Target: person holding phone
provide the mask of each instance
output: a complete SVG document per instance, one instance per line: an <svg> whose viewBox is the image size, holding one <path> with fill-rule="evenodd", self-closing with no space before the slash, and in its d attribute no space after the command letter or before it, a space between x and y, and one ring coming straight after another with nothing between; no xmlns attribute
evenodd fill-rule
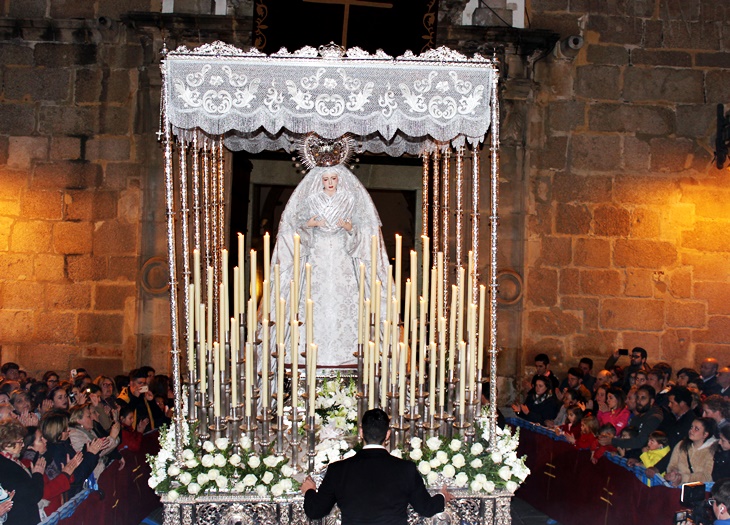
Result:
<svg viewBox="0 0 730 525"><path fill-rule="evenodd" d="M141 369L137 369L130 371L130 382L129 386L124 388L116 400L121 407L130 406L135 410L135 414L132 427L136 428L137 423L145 419L149 419L149 430L155 430L163 419L164 414L162 414L159 408L154 402L154 396L149 390L147 382L147 373Z"/></svg>
<svg viewBox="0 0 730 525"><path fill-rule="evenodd" d="M617 349L607 360L604 368L608 370L615 366L621 356L626 355L630 355L630 364L624 369L624 378L613 386L620 386L626 393L631 386L630 379L632 375L639 371L649 372L650 368L647 364L647 351L641 347L634 347L629 354L628 349Z"/></svg>

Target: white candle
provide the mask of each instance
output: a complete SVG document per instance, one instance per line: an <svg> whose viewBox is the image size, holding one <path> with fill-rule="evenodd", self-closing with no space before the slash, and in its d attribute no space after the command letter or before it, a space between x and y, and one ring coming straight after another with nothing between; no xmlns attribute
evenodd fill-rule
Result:
<svg viewBox="0 0 730 525"><path fill-rule="evenodd" d="M361 320L362 322L363 341L369 341L371 336L370 324L370 320L371 302L369 298L364 301L364 314Z"/></svg>
<svg viewBox="0 0 730 525"><path fill-rule="evenodd" d="M484 285L480 285L479 308L479 324L478 335L477 358L477 366L478 370L483 370L484 339L485 304L486 287Z"/></svg>
<svg viewBox="0 0 730 525"><path fill-rule="evenodd" d="M412 304L411 320L414 324L418 316L417 307L416 309L417 301L417 285L418 281L417 276L418 269L417 268L417 253L412 249L410 253L411 257L411 280L412 284L411 293L411 306Z"/></svg>
<svg viewBox="0 0 730 525"><path fill-rule="evenodd" d="M207 269L207 326L208 348L213 348L213 338L214 334L213 315L214 306L213 301L213 289L214 285L213 274L213 268L209 265Z"/></svg>
<svg viewBox="0 0 730 525"><path fill-rule="evenodd" d="M409 330L410 326L411 292L411 280L407 278L405 286L405 305L403 319L404 326L403 331L404 336L403 337L404 341L407 345L410 332Z"/></svg>
<svg viewBox="0 0 730 525"><path fill-rule="evenodd" d="M369 383L369 376L370 376L369 372L370 364L370 354L368 346L365 346L363 350L363 394L367 396L367 392Z"/></svg>
<svg viewBox="0 0 730 525"><path fill-rule="evenodd" d="M306 299L306 314L305 312L306 319L306 347L308 348L313 342L313 299Z"/></svg>
<svg viewBox="0 0 730 525"><path fill-rule="evenodd" d="M359 288L358 311L358 344L363 344L364 326L363 322L364 310L364 301L365 269L365 265L361 262L359 266Z"/></svg>
<svg viewBox="0 0 730 525"><path fill-rule="evenodd" d="M284 344L285 328L285 311L286 307L285 300L286 299L280 298L278 302L279 308L278 307L279 317L277 320L276 332L277 336L277 344Z"/></svg>
<svg viewBox="0 0 730 525"><path fill-rule="evenodd" d="M298 310L299 301L298 300L298 294L300 282L300 236L295 233L293 239L294 244L293 245L293 269L294 291L291 295L292 310Z"/></svg>
<svg viewBox="0 0 730 525"><path fill-rule="evenodd" d="M267 231L264 235L263 242L264 252L263 256L264 260L264 280L270 280L270 236Z"/></svg>
<svg viewBox="0 0 730 525"><path fill-rule="evenodd" d="M245 416L249 418L252 414L253 381L253 345L250 343L246 343L245 350L245 356L246 360L245 369L246 372L245 377L245 384L246 388L245 393Z"/></svg>
<svg viewBox="0 0 730 525"><path fill-rule="evenodd" d="M474 264L473 251L470 250L468 253L467 286L466 291L466 295L468 298L467 304L477 299L473 295L473 282Z"/></svg>
<svg viewBox="0 0 730 525"><path fill-rule="evenodd" d="M269 319L264 318L262 322L262 359L261 372L262 376L261 387L261 392L262 406L265 412L269 406L269 385L270 351Z"/></svg>
<svg viewBox="0 0 730 525"><path fill-rule="evenodd" d="M388 350L389 336L388 323L385 319L382 324L384 335L384 340L380 357L380 368L381 372L380 379L381 394L380 401L380 405L383 410L387 409L388 376Z"/></svg>
<svg viewBox="0 0 730 525"><path fill-rule="evenodd" d="M401 342L398 344L399 350L399 368L398 381L399 403L399 407L398 412L401 417L405 414L405 407L406 389L405 385L406 367L407 354L405 344Z"/></svg>
<svg viewBox="0 0 730 525"><path fill-rule="evenodd" d="M395 280L394 278L395 295L397 300L398 310L393 317L399 319L401 299L401 282L402 250L402 236L396 233L395 238Z"/></svg>
<svg viewBox="0 0 730 525"><path fill-rule="evenodd" d="M216 341L213 345L214 373L214 417L220 417L221 413L221 400L220 398L221 394L220 371L220 364L219 345Z"/></svg>
<svg viewBox="0 0 730 525"><path fill-rule="evenodd" d="M373 342L368 342L368 350L370 357L369 389L368 392L368 409L373 409L375 401L375 367L376 351L375 346Z"/></svg>
<svg viewBox="0 0 730 525"><path fill-rule="evenodd" d="M439 402L441 407L445 406L445 371L446 367L445 342L445 336L444 332L445 324L445 319L441 318L439 321L440 334L439 341L439 382L438 386L439 390Z"/></svg>
<svg viewBox="0 0 730 525"><path fill-rule="evenodd" d="M459 404L461 413L464 414L465 408L465 376L467 367L465 361L465 355L466 343L462 341L463 342L459 342L459 364L460 362L459 371Z"/></svg>
<svg viewBox="0 0 730 525"><path fill-rule="evenodd" d="M275 321L279 322L278 321L280 311L279 302L281 289L280 286L280 267L277 263L274 268L274 289L275 311Z"/></svg>
<svg viewBox="0 0 730 525"><path fill-rule="evenodd" d="M296 414L298 399L298 377L299 353L298 349L299 341L299 329L296 309L291 308L290 333L291 355L291 376L292 394L291 399L292 403L293 415ZM295 284L293 280L291 283L291 294L294 295Z"/></svg>
<svg viewBox="0 0 730 525"><path fill-rule="evenodd" d="M454 362L457 342L456 339L456 319L458 294L456 292L456 286L452 285L452 299L449 323L449 369L450 371L454 370Z"/></svg>
<svg viewBox="0 0 730 525"><path fill-rule="evenodd" d="M286 352L284 343L279 343L277 346L277 416L283 416L284 399L284 395L285 355Z"/></svg>
<svg viewBox="0 0 730 525"><path fill-rule="evenodd" d="M397 318L392 321L390 325L391 333L390 341L393 355L391 356L392 370L393 379L392 382L395 387L395 370L397 366L397 356L396 354L399 349L398 343L400 338L399 325ZM392 298L393 308L392 306L393 312L397 310L396 298Z"/></svg>
<svg viewBox="0 0 730 525"><path fill-rule="evenodd" d="M475 389L475 369L477 349L476 344L475 331L476 305L470 302L469 307L468 324L469 328L468 332L469 342L468 378L470 398L474 399Z"/></svg>
<svg viewBox="0 0 730 525"><path fill-rule="evenodd" d="M464 341L464 318L466 313L465 302L465 271L463 267L459 267L458 301L457 324L457 341Z"/></svg>
<svg viewBox="0 0 730 525"><path fill-rule="evenodd" d="M437 312L436 303L437 296L436 289L438 279L436 277L436 267L430 269L431 277L431 288L430 299L429 320L431 329L429 343L433 343L436 342L436 334L437 330L436 321L436 316Z"/></svg>
<svg viewBox="0 0 730 525"><path fill-rule="evenodd" d="M436 387L436 344L432 343L429 348L430 365L429 368L429 405L431 413L435 413L436 409L435 399Z"/></svg>
<svg viewBox="0 0 730 525"><path fill-rule="evenodd" d="M393 316L392 307L392 303L390 299L392 295L393 281L393 269L392 265L389 265L388 270L386 290L385 296L386 298L386 315L385 319L390 322Z"/></svg>
<svg viewBox="0 0 730 525"><path fill-rule="evenodd" d="M219 314L220 317L227 320L230 316L229 307L229 289L228 266L229 268L228 259L228 249L222 249L222 262L221 267L223 291L223 310ZM220 344L223 344L223 339Z"/></svg>
<svg viewBox="0 0 730 525"><path fill-rule="evenodd" d="M430 240L428 236L421 236L422 241L423 253L423 267L422 265L423 282L422 295L428 299L429 287L430 258Z"/></svg>
<svg viewBox="0 0 730 525"><path fill-rule="evenodd" d="M231 402L234 407L238 405L239 398L238 397L238 358L237 360L239 346L236 335L237 330L236 329L237 323L233 316L230 320L231 346L231 354L230 358L231 372Z"/></svg>
<svg viewBox="0 0 730 525"><path fill-rule="evenodd" d="M378 280L376 280L374 302L374 317L373 330L374 334L373 337L375 346L376 356L379 356L380 350L380 305L381 289L382 283ZM376 362L373 362L374 367Z"/></svg>
<svg viewBox="0 0 730 525"><path fill-rule="evenodd" d="M305 299L311 299L311 279L312 265L309 263L305 263L305 288L306 290Z"/></svg>
<svg viewBox="0 0 730 525"><path fill-rule="evenodd" d="M246 308L246 296L245 279L246 275L245 270L245 241L244 234L238 233L238 264L240 275L240 280L239 284L240 288L239 293L239 314L245 314Z"/></svg>
<svg viewBox="0 0 730 525"><path fill-rule="evenodd" d="M254 304L254 309L257 301L257 256L255 250L250 250L250 298L254 299L253 306Z"/></svg>
<svg viewBox="0 0 730 525"><path fill-rule="evenodd" d="M319 348L316 344L310 344L308 353L310 360L310 364L307 376L309 381L309 416L314 418L315 414L316 386L317 350Z"/></svg>
<svg viewBox="0 0 730 525"><path fill-rule="evenodd" d="M207 371L207 354L205 328L206 323L202 322L200 326L199 337L199 362L198 360L199 369L200 389L203 399L205 399L207 395L207 390L208 388L206 375ZM206 306L203 304L199 304L199 319L204 320L206 319Z"/></svg>
<svg viewBox="0 0 730 525"><path fill-rule="evenodd" d="M188 286L187 331L187 348L188 352L187 361L188 370L193 372L195 365L195 352L194 348L195 338L194 326L195 310L194 300L195 288L195 284L189 284Z"/></svg>
<svg viewBox="0 0 730 525"><path fill-rule="evenodd" d="M412 336L411 341L412 340L410 358L410 405L415 406L417 402L416 397L416 389L417 375L416 377L417 368L416 364L417 360L416 333L417 325L414 321L411 327Z"/></svg>
<svg viewBox="0 0 730 525"><path fill-rule="evenodd" d="M221 362L220 364L223 374L225 374L226 367L226 351L225 344L226 338L225 336L227 328L227 318L223 316L225 309L224 303L225 301L224 285L222 282L219 286L219 342L220 344L219 349L221 356Z"/></svg>
<svg viewBox="0 0 730 525"><path fill-rule="evenodd" d="M426 334L426 308L425 299L421 297L419 300L420 311L419 322L419 385L425 384L425 360L426 348L425 344Z"/></svg>
<svg viewBox="0 0 730 525"><path fill-rule="evenodd" d="M240 270L237 265L233 270L233 284L234 298L233 302L234 308L234 314L233 316L238 324L240 317L240 310L241 312L240 303Z"/></svg>
<svg viewBox="0 0 730 525"><path fill-rule="evenodd" d="M199 316L199 307L201 300L201 274L200 251L197 249L193 249L193 261L194 291L195 289L194 295L191 299L194 304L195 314L194 327L196 332L200 331L201 318Z"/></svg>
<svg viewBox="0 0 730 525"><path fill-rule="evenodd" d="M437 318L443 317L444 285L444 263L443 252L438 252L437 257Z"/></svg>
<svg viewBox="0 0 730 525"><path fill-rule="evenodd" d="M262 296L262 318L268 320L270 319L270 283L268 279L263 281Z"/></svg>

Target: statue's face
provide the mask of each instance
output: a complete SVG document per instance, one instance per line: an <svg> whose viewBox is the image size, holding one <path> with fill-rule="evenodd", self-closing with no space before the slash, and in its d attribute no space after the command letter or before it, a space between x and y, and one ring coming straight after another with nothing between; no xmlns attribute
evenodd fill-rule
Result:
<svg viewBox="0 0 730 525"><path fill-rule="evenodd" d="M336 191L338 185L339 177L336 173L326 173L322 176L323 188L325 192L332 193Z"/></svg>

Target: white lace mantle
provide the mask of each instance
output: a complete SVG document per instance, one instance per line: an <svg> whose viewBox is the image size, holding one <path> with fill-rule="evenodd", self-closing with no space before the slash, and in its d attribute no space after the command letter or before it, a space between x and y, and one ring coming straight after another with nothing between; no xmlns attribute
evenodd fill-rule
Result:
<svg viewBox="0 0 730 525"><path fill-rule="evenodd" d="M292 149L292 143L301 134L313 131L326 138L336 138L348 132L354 134L362 150L399 155L404 152L417 153L433 142L459 144L482 141L490 126L490 105L497 74L495 61L478 56L469 58L447 48L429 51L419 56L408 53L395 59L380 51L373 56L355 47L342 55L331 48L318 51L309 46L290 54L284 49L270 56L255 50L247 52L219 42L190 50L183 47L167 54L163 64L166 86L166 114L175 134L198 128L211 135L228 134L227 146L235 150Z"/></svg>

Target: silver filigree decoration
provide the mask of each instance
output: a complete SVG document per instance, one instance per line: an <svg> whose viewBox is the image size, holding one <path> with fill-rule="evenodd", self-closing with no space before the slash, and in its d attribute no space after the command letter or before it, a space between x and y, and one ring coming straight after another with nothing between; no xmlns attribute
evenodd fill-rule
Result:
<svg viewBox="0 0 730 525"><path fill-rule="evenodd" d="M321 57L330 60L337 59L341 59L345 54L345 50L342 46L338 45L331 41L330 44L319 46L319 53Z"/></svg>

